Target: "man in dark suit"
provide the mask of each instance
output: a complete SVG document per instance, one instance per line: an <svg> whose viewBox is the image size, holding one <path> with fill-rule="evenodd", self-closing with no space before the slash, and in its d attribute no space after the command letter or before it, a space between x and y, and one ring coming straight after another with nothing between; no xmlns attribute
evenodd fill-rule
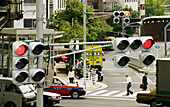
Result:
<svg viewBox="0 0 170 107"><path fill-rule="evenodd" d="M80 77L80 73L82 69L81 61L80 63L78 58L77 60L77 65L76 63L77 73L78 79L80 79L81 75Z"/></svg>
<svg viewBox="0 0 170 107"><path fill-rule="evenodd" d="M146 74L143 76L142 82L144 86L143 89L143 91L146 91L148 83L147 80L148 73L144 73Z"/></svg>

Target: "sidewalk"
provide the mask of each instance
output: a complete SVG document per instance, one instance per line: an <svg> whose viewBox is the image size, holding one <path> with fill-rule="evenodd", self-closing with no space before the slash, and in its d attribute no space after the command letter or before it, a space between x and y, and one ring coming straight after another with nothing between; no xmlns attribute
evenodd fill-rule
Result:
<svg viewBox="0 0 170 107"><path fill-rule="evenodd" d="M86 87L86 91L90 91L103 89L107 87L107 85L101 82L96 82L96 84L93 84L89 81L86 82L86 85L83 84L83 79L82 78L80 79L75 78L75 80L73 81L78 82L79 85L84 85ZM67 74L65 73L59 73L56 75L68 83L69 82L67 78Z"/></svg>

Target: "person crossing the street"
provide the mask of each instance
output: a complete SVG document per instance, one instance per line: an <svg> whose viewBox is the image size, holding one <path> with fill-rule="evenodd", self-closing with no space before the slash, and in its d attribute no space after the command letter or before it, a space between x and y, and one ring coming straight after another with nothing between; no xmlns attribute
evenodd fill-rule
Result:
<svg viewBox="0 0 170 107"><path fill-rule="evenodd" d="M134 93L130 90L130 88L132 85L131 86L132 82L131 78L127 75L126 74L127 84L127 94L126 94L128 97L129 93L132 94Z"/></svg>

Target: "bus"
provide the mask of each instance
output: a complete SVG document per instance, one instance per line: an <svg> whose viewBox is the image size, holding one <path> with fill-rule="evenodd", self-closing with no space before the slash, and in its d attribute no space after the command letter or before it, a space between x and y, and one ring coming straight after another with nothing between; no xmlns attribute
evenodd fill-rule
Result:
<svg viewBox="0 0 170 107"><path fill-rule="evenodd" d="M148 17L144 18L142 23L141 30L141 36L152 36L155 41L164 41L164 28L170 21L170 16L155 16L151 17ZM169 27L168 26L166 30L167 36L166 34L167 38L167 41L170 41L170 26Z"/></svg>
<svg viewBox="0 0 170 107"><path fill-rule="evenodd" d="M109 37L105 37L104 40L105 41L112 41L116 38L113 36L107 36ZM110 47L103 47L103 50L107 51L105 50L109 51L107 50L113 50L113 46L108 46Z"/></svg>

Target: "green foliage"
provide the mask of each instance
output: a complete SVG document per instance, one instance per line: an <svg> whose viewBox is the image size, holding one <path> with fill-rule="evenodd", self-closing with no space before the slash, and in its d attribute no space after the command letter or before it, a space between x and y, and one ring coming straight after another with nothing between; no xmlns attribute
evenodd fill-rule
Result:
<svg viewBox="0 0 170 107"><path fill-rule="evenodd" d="M165 9L161 4L163 1L161 0L146 0L146 17L155 16L159 16L164 15ZM165 0L164 2L166 2Z"/></svg>
<svg viewBox="0 0 170 107"><path fill-rule="evenodd" d="M55 42L68 42L73 38L83 38L83 4L79 1L81 0L67 0L66 3L66 8L65 10L61 10L54 13L50 16L51 22L51 24L49 24L49 28L55 29L57 31L65 31L65 33L62 38L59 39ZM86 37L87 41L104 40L103 39L106 35L106 30L112 31L113 28L106 23L102 20L99 18L92 18L96 16L92 14L88 14L86 15L88 20L86 30ZM93 10L87 8L86 12L93 12Z"/></svg>
<svg viewBox="0 0 170 107"><path fill-rule="evenodd" d="M162 5L170 5L170 0L162 0Z"/></svg>

